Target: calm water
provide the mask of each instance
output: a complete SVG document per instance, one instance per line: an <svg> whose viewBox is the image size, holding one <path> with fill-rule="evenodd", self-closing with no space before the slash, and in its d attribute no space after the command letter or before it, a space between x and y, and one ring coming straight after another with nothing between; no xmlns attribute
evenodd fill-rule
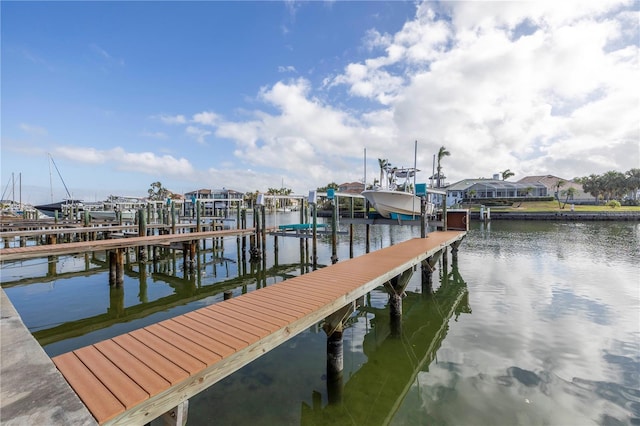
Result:
<svg viewBox="0 0 640 426"><path fill-rule="evenodd" d="M640 224L626 222L606 223L495 222L488 225L475 223L460 247L457 265L438 263L432 295L422 286L420 270L413 274L403 305L404 317L399 337L390 327L386 293L381 290L369 293L362 308L353 314L344 333L344 369L341 376L326 374L326 337L320 326L309 329L190 400L188 425L370 425L381 424L404 425L623 425L640 424ZM26 323L51 356L219 301L224 290L233 290L235 295L309 271L308 252L294 238L280 238L277 263L272 250L267 253L266 271L240 260L235 238L227 238L222 247L213 248L210 240L200 256L199 273L184 272L180 253L156 265L139 266L133 259L126 273L123 291L109 290L103 255L59 258L54 277L46 259L6 265L2 271L2 285ZM409 227L372 226L371 251L418 235L420 229ZM330 264L331 249L326 239L318 247L319 264ZM364 253L364 228L356 227L354 257ZM339 260L349 259L348 236L340 236ZM279 215L279 223L295 223L296 214L289 219Z"/></svg>

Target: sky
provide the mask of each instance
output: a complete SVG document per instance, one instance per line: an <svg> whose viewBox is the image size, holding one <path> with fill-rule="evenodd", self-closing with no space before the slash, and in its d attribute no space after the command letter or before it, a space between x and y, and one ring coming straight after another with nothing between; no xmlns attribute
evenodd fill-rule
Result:
<svg viewBox="0 0 640 426"><path fill-rule="evenodd" d="M511 182L532 175L553 175L566 179L640 167L640 3L636 1L466 2L288 1L1 2L1 158L2 198L36 204L66 198L65 184L72 197L96 202L110 195L146 195L151 183L158 182L175 193L224 188L245 192L285 187L300 195L329 183L372 181L379 176L379 158L396 166L419 166L418 182L427 182L433 171L435 155L443 145L451 155L442 159L442 171L450 184L466 178L491 177L507 169L514 173Z"/></svg>

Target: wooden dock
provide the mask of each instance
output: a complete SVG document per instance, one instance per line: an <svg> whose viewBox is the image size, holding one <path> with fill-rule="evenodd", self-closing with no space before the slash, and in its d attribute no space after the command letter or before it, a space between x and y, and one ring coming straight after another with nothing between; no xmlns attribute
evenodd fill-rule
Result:
<svg viewBox="0 0 640 426"><path fill-rule="evenodd" d="M277 346L342 309L351 306L361 296L399 276L415 266L432 258L449 246L457 247L467 233L463 231L431 232L427 238L416 238L275 284L268 287L118 336L53 358L55 364L98 422L102 424L145 424L185 402L190 398Z"/></svg>
<svg viewBox="0 0 640 426"><path fill-rule="evenodd" d="M255 233L255 229L249 228L247 229L237 229L171 234L136 237L66 243L51 245L43 245L6 248L0 249L0 260L3 262L7 261L20 260L57 255L64 255L125 248L133 247L157 245L166 245L177 242L184 242L210 238L218 238L222 237L250 235Z"/></svg>

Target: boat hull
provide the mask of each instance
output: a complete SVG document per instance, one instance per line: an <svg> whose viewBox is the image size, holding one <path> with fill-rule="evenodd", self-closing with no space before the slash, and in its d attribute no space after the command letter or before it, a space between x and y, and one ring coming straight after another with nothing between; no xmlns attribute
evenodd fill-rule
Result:
<svg viewBox="0 0 640 426"><path fill-rule="evenodd" d="M380 215L386 218L391 218L395 216L421 216L421 198L411 193L407 192L379 189L381 190L367 190L362 192L362 194ZM433 214L433 205L427 202L427 207L426 214Z"/></svg>
<svg viewBox="0 0 640 426"><path fill-rule="evenodd" d="M89 215L95 220L115 221L117 218L117 212L113 210L89 210ZM136 211L132 209L127 210L122 210L120 213L122 221L134 221L136 216Z"/></svg>

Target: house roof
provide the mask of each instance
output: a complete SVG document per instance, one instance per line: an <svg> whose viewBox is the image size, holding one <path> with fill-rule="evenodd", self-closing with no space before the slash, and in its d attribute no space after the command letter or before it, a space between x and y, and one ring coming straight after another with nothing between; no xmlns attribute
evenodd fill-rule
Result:
<svg viewBox="0 0 640 426"><path fill-rule="evenodd" d="M513 182L502 180L482 178L476 179L467 179L457 182L446 187L446 191L465 191L476 185L493 189L523 189L530 186L537 187L542 187L546 186L538 182Z"/></svg>

